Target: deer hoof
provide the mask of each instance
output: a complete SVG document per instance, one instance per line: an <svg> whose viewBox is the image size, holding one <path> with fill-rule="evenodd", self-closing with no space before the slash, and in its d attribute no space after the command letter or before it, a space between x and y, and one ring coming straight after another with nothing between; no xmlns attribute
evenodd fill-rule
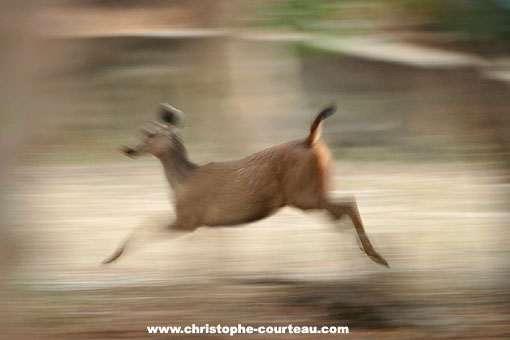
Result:
<svg viewBox="0 0 510 340"><path fill-rule="evenodd" d="M376 263L377 263L388 268L390 268L389 264L387 262L383 257L376 253L377 254L369 255L371 254L367 254L370 259Z"/></svg>
<svg viewBox="0 0 510 340"><path fill-rule="evenodd" d="M121 255L123 252L123 250L119 250L117 251L109 257L101 262L102 265L108 264L113 262L117 260Z"/></svg>

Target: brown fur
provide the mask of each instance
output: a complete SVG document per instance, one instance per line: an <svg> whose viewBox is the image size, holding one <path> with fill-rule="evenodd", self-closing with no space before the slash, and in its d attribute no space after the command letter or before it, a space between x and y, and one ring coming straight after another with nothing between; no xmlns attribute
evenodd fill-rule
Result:
<svg viewBox="0 0 510 340"><path fill-rule="evenodd" d="M127 148L129 155L143 152L152 153L160 159L175 195L176 220L166 228L171 231L190 232L201 226L231 226L256 221L275 213L280 207L291 206L304 210L313 209L325 209L337 220L346 214L350 217L354 224L364 250L371 259L380 264L387 265L386 261L374 250L363 229L355 201L350 200L341 204L331 202L327 194L332 165L331 153L326 144L319 140L320 126L323 119L332 114L330 107L320 113L312 124L309 136L303 140L292 141L269 148L237 161L215 162L200 166L189 161L184 147L173 128L155 127L156 133L150 133L156 137L137 142L137 149ZM111 257L103 262L109 263L117 259L123 252L129 242L129 238Z"/></svg>

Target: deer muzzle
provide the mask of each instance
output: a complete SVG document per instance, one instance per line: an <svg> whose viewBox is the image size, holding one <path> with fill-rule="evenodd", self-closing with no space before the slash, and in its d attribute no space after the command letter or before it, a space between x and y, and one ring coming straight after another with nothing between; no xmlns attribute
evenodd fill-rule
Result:
<svg viewBox="0 0 510 340"><path fill-rule="evenodd" d="M137 152L132 148L126 146L122 146L121 148L120 146L120 151L124 154L130 157L133 157L137 155Z"/></svg>

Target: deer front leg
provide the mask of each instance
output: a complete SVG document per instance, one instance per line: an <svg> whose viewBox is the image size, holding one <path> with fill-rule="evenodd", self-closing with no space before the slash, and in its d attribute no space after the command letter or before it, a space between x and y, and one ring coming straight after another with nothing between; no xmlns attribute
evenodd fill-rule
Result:
<svg viewBox="0 0 510 340"><path fill-rule="evenodd" d="M336 220L340 219L343 215L348 215L352 221L353 224L364 251L370 259L377 263L387 267L389 267L389 265L385 259L375 251L367 235L363 226L357 205L356 200L352 198L342 203L337 203L327 202L325 208L334 218Z"/></svg>
<svg viewBox="0 0 510 340"><path fill-rule="evenodd" d="M169 225L162 227L164 228L159 227L155 230L138 228L133 231L120 245L111 255L101 262L103 264L111 263L117 260L121 255L125 253L127 249L133 250L153 241L159 241L163 239L168 239L170 240L190 233L197 229L200 226L193 223L177 220Z"/></svg>

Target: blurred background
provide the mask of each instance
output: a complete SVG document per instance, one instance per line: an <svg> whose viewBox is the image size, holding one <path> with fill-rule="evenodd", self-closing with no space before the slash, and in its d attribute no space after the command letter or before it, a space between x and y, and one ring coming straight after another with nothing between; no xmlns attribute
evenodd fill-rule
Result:
<svg viewBox="0 0 510 340"><path fill-rule="evenodd" d="M244 1L222 0L120 0L0 1L1 83L0 100L0 258L2 334L7 338L88 339L145 338L147 325L221 324L226 325L346 325L358 339L390 339L505 338L510 334L509 157L510 125L510 0L282 0ZM166 101L187 113L187 126L181 131L192 161L232 160L287 140L304 137L315 114L325 105L335 101L340 110L324 124L323 136L336 158L335 198L356 194L365 226L375 246L393 267L388 270L373 263L358 249L350 221L333 224L319 212L306 213L288 208L268 219L241 228L203 229L182 239L150 245L110 266L98 265L135 226L172 220L171 194L157 159L147 157L133 161L121 155L117 148L128 142L142 124L154 118L157 103Z"/></svg>

